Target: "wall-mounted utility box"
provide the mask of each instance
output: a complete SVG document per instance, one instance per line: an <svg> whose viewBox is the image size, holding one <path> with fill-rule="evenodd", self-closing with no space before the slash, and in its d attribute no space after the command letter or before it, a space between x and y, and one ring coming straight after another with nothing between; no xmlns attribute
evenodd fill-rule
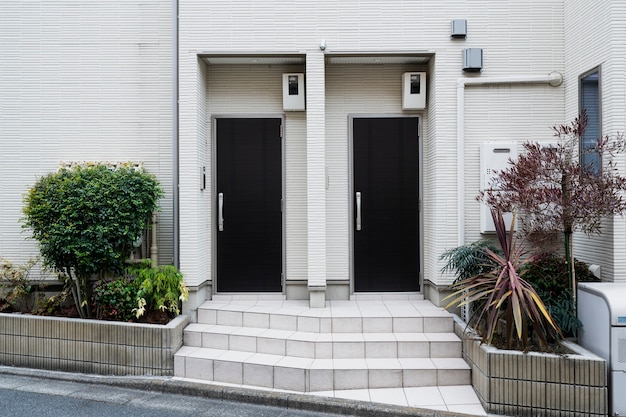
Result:
<svg viewBox="0 0 626 417"><path fill-rule="evenodd" d="M495 174L509 167L508 161L517 159L517 142L488 142L481 145L480 156L480 190L486 190L491 188L491 181ZM491 214L490 208L484 203L480 203L480 233L491 233L495 232L495 228ZM505 222L508 230L512 217L512 213L503 213Z"/></svg>
<svg viewBox="0 0 626 417"><path fill-rule="evenodd" d="M402 110L423 110L426 106L426 72L409 72L403 73L402 80Z"/></svg>
<svg viewBox="0 0 626 417"><path fill-rule="evenodd" d="M305 111L305 96L304 73L290 73L288 74L283 74L283 110L288 111Z"/></svg>
<svg viewBox="0 0 626 417"><path fill-rule="evenodd" d="M481 71L483 64L483 52L482 48L468 48L463 50L463 71L470 72L477 72Z"/></svg>
<svg viewBox="0 0 626 417"><path fill-rule="evenodd" d="M467 20L463 19L455 19L451 21L451 37L457 39L461 39L466 38L467 34Z"/></svg>

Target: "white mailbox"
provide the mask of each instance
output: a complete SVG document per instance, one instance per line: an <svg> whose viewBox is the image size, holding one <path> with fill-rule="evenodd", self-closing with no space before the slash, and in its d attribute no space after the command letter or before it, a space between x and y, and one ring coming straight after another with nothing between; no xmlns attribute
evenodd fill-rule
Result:
<svg viewBox="0 0 626 417"><path fill-rule="evenodd" d="M426 72L408 72L403 74L402 81L402 88L403 92L402 97L402 110L423 110L426 106Z"/></svg>
<svg viewBox="0 0 626 417"><path fill-rule="evenodd" d="M480 189L485 190L489 189L491 181L496 173L507 168L509 159L513 160L517 158L517 142L486 142L481 145L480 166ZM490 209L485 203L480 203L480 233L490 233L495 232L495 228ZM508 228L512 219L512 213L503 213L504 220Z"/></svg>
<svg viewBox="0 0 626 417"><path fill-rule="evenodd" d="M283 109L286 111L305 111L305 94L304 73L290 73L288 74L283 74Z"/></svg>

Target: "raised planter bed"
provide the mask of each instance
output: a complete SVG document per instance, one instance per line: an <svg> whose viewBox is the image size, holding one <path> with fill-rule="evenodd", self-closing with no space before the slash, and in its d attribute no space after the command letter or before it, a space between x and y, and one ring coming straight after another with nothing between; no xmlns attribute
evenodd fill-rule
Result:
<svg viewBox="0 0 626 417"><path fill-rule="evenodd" d="M173 375L174 365L174 354L183 344L183 329L189 322L189 316L178 316L166 325L143 324L38 316L19 314L0 314L0 364L4 365L109 375Z"/></svg>
<svg viewBox="0 0 626 417"><path fill-rule="evenodd" d="M608 412L607 368L605 360L571 342L565 342L565 346L574 353L563 355L502 350L482 344L477 336L465 331L465 323L455 317L455 332L463 341L463 357L472 368L472 384L486 412L518 416L569 416L573 417L594 416L606 416Z"/></svg>

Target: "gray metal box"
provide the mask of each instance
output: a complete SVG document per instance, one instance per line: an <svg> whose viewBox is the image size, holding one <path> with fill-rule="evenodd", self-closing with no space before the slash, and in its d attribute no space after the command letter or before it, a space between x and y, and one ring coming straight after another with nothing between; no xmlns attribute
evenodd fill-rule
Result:
<svg viewBox="0 0 626 417"><path fill-rule="evenodd" d="M626 415L626 366L626 283L585 283L578 283L578 317L582 324L578 337L580 345L606 360L608 366L611 416L621 416Z"/></svg>
<svg viewBox="0 0 626 417"><path fill-rule="evenodd" d="M482 48L468 48L463 50L463 70L467 72L477 72L481 70L483 65L483 52Z"/></svg>
<svg viewBox="0 0 626 417"><path fill-rule="evenodd" d="M465 38L467 35L467 21L464 19L455 19L451 21L451 37L454 38Z"/></svg>

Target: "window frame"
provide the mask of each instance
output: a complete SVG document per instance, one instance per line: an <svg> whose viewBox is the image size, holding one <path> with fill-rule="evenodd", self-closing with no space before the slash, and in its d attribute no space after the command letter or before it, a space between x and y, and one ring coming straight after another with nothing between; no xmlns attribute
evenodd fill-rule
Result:
<svg viewBox="0 0 626 417"><path fill-rule="evenodd" d="M581 74L578 78L578 105L579 115L586 111L589 122L582 137L579 142L579 160L582 167L587 164L591 164L592 170L596 175L602 173L602 157L595 152L589 152L587 149L595 144L598 138L602 137L602 77L601 66L599 65ZM597 92L596 107L590 112L589 110L590 104L595 104L585 99L584 94L584 84L592 75L597 75ZM595 126L597 130L592 133L594 137L590 140L589 135L585 134L589 128ZM593 118L597 120L591 120Z"/></svg>

